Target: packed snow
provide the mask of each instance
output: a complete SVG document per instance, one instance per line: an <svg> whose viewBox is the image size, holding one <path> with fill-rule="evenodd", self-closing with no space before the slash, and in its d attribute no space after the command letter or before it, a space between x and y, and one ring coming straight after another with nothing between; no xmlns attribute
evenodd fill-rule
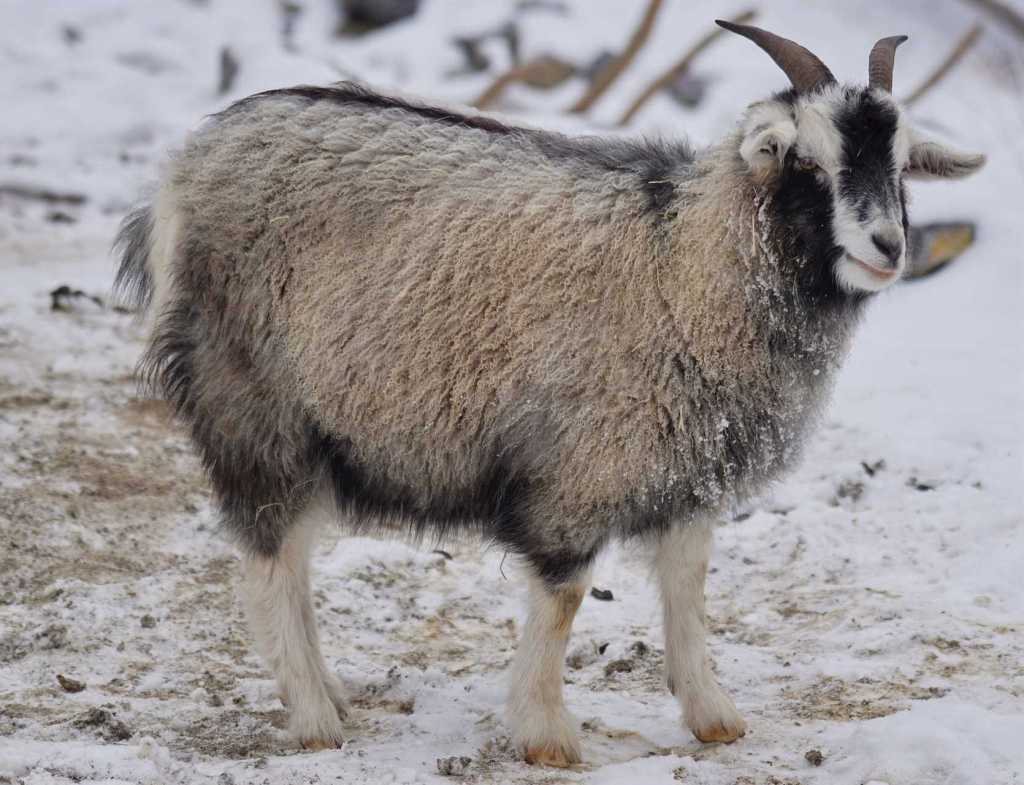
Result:
<svg viewBox="0 0 1024 785"><path fill-rule="evenodd" d="M643 5L606 0L538 3L427 1L418 15L359 38L337 38L332 2L304 0L286 47L279 4L221 0L1 0L0 7L0 438L0 781L36 785L150 783L417 783L450 781L445 765L467 782L738 785L1009 785L1024 782L1024 512L1021 210L1024 197L1024 45L993 23L966 61L911 111L918 126L956 146L988 154L988 168L965 183L914 185L913 219L976 221L978 241L937 276L896 286L871 306L827 414L797 473L720 525L707 589L711 647L720 680L749 722L748 735L733 745L701 745L680 724L677 704L664 688L658 601L638 553L618 546L600 558L593 581L614 599L587 598L577 618L566 671L566 699L581 724L585 765L565 771L532 768L515 759L502 718L505 678L524 610L519 568L499 550L468 543L420 546L328 535L317 551L315 592L326 656L356 698L343 749L310 753L294 744L269 673L252 651L236 597L236 557L216 527L209 492L189 445L159 402L139 398L132 375L144 328L106 300L114 268L108 250L119 220L156 178L167 153L205 116L252 91L355 76L374 85L452 102L469 102L511 63L500 40L487 41L488 72L458 75L463 58L450 40L518 20L524 57L552 53L582 65L623 45ZM784 75L749 42L723 37L696 62L708 92L696 110L658 95L623 132L610 127L637 93L738 3L669 1L642 55L585 118L563 113L585 87L580 77L547 91L514 85L500 108L521 121L571 132L686 134L699 145L728 131L746 104L786 85ZM812 47L842 79L864 80L868 48L880 36L906 32L912 37L896 57L897 94L917 84L977 16L967 2L773 2L757 22ZM217 95L219 52L229 45L241 67L229 95ZM71 295L54 311L49 293L61 285L101 297L103 305ZM83 195L85 201L27 198L10 187Z"/></svg>

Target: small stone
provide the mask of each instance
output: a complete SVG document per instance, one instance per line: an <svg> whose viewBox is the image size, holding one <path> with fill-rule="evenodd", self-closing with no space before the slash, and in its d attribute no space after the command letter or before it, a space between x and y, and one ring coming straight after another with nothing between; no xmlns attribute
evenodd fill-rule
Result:
<svg viewBox="0 0 1024 785"><path fill-rule="evenodd" d="M471 758L463 756L453 756L449 757L436 759L436 763L439 774L443 776L461 777L467 773L472 762Z"/></svg>
<svg viewBox="0 0 1024 785"><path fill-rule="evenodd" d="M225 771L220 774L218 778L218 785L235 785L235 779L233 775L229 772Z"/></svg>
<svg viewBox="0 0 1024 785"><path fill-rule="evenodd" d="M934 490L936 486L934 483L927 482L920 480L915 476L911 476L906 483L907 486L913 488L918 491L925 492Z"/></svg>
<svg viewBox="0 0 1024 785"><path fill-rule="evenodd" d="M132 735L132 731L111 712L105 709L94 707L85 712L74 720L73 725L80 729L94 729L104 739L111 742L128 740Z"/></svg>
<svg viewBox="0 0 1024 785"><path fill-rule="evenodd" d="M590 641L582 644L574 648L567 657L566 662L568 666L571 670L579 670L597 661L600 655L598 647L594 642Z"/></svg>
<svg viewBox="0 0 1024 785"><path fill-rule="evenodd" d="M824 760L824 756L820 750L816 749L811 749L805 753L804 757L812 766L821 766Z"/></svg>
<svg viewBox="0 0 1024 785"><path fill-rule="evenodd" d="M837 498L842 499L849 499L853 502L858 501L863 495L865 488L862 482L855 480L848 480L841 483L838 488L836 494Z"/></svg>
<svg viewBox="0 0 1024 785"><path fill-rule="evenodd" d="M883 458L871 463L862 460L861 465L866 474L870 477L872 477L878 472L885 468L885 462Z"/></svg>
<svg viewBox="0 0 1024 785"><path fill-rule="evenodd" d="M156 620L151 614L146 614L141 617L140 621L141 627L149 629L155 628L156 624Z"/></svg>
<svg viewBox="0 0 1024 785"><path fill-rule="evenodd" d="M48 626L40 632L36 634L35 638L41 649L48 650L54 650L64 648L68 642L68 630L66 626L58 624Z"/></svg>
<svg viewBox="0 0 1024 785"><path fill-rule="evenodd" d="M61 687L68 693L75 693L82 692L86 687L85 683L69 677L67 677L62 674L57 674L56 678Z"/></svg>
<svg viewBox="0 0 1024 785"><path fill-rule="evenodd" d="M637 640L630 646L630 651L637 657L645 657L649 652L649 646L641 640Z"/></svg>
<svg viewBox="0 0 1024 785"><path fill-rule="evenodd" d="M632 659L619 659L609 662L605 667L605 675L610 676L616 673L623 672L632 672L634 668L634 663Z"/></svg>
<svg viewBox="0 0 1024 785"><path fill-rule="evenodd" d="M614 598L613 593L611 590L596 588L598 587L592 587L591 592L591 596L597 600L606 601L612 601Z"/></svg>

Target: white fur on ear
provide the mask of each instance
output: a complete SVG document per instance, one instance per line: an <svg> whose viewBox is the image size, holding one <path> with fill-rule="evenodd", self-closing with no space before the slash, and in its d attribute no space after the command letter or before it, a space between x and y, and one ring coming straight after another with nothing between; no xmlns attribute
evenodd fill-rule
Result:
<svg viewBox="0 0 1024 785"><path fill-rule="evenodd" d="M754 105L748 112L743 123L743 139L740 146L740 154L747 164L755 177L763 181L775 175L780 169L785 156L795 140L797 134L796 127L787 109L778 103L771 102Z"/></svg>
<svg viewBox="0 0 1024 785"><path fill-rule="evenodd" d="M927 140L912 131L906 177L914 179L954 179L969 176L981 168L986 163L986 157L981 154L973 154L954 150L934 141Z"/></svg>

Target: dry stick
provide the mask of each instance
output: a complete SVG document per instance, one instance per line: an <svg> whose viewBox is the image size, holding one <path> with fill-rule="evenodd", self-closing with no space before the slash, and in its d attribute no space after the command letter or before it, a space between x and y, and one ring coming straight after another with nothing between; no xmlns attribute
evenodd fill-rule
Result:
<svg viewBox="0 0 1024 785"><path fill-rule="evenodd" d="M572 113L585 113L602 96L635 58L648 39L653 29L657 15L664 0L651 0L640 23L622 54L614 58L596 74L585 94L568 110Z"/></svg>
<svg viewBox="0 0 1024 785"><path fill-rule="evenodd" d="M479 96L470 105L480 109L485 109L495 102L509 85L523 79L528 76L531 63L520 66L514 67L500 76Z"/></svg>
<svg viewBox="0 0 1024 785"><path fill-rule="evenodd" d="M515 67L501 76L471 104L477 108L484 109L491 105L510 84L518 81L527 82L533 86L552 87L572 75L574 70L571 65L554 56L548 55L543 55L521 66Z"/></svg>
<svg viewBox="0 0 1024 785"><path fill-rule="evenodd" d="M1006 3L999 0L964 0L986 12L1019 37L1024 38L1024 15L1015 10Z"/></svg>
<svg viewBox="0 0 1024 785"><path fill-rule="evenodd" d="M656 79L637 97L618 121L619 126L627 125L641 107L653 96L677 80L690 67L697 56L720 36L727 31L717 27L697 42L678 62ZM737 24L743 24L753 19L757 12L752 9L737 16L730 21Z"/></svg>
<svg viewBox="0 0 1024 785"><path fill-rule="evenodd" d="M58 192L45 187L38 187L30 185L14 184L0 184L0 195L8 195L24 199L39 200L52 203L64 203L78 205L86 202L87 198L84 194L69 192Z"/></svg>
<svg viewBox="0 0 1024 785"><path fill-rule="evenodd" d="M910 94L903 101L904 106L909 106L917 101L927 92L938 83L957 65L976 42L983 31L983 27L979 24L975 24L972 28L965 33L943 62Z"/></svg>

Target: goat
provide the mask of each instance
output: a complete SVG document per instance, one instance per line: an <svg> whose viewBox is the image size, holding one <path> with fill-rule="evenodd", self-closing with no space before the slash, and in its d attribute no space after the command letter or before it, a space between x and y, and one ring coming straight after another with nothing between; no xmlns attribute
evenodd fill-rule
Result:
<svg viewBox="0 0 1024 785"><path fill-rule="evenodd" d="M733 742L746 726L705 661L704 584L715 516L793 467L870 296L898 281L906 263L906 178L965 176L985 161L920 138L890 94L895 48L905 37L881 39L871 52L868 87L841 86L821 60L800 45L757 28L718 22L762 47L788 75L792 87L748 108L736 131L699 154L682 142L571 137L377 93L353 84L271 90L245 98L219 113L190 138L168 168L154 202L127 217L118 240L123 257L115 284L156 314L141 368L187 426L218 498L225 525L242 547L246 610L258 645L275 674L297 738L310 749L342 744L345 693L320 653L307 576L314 521L342 511L350 529L436 535L471 531L522 557L529 574L529 612L511 672L508 722L526 761L563 767L581 761L580 743L561 694L566 642L596 554L613 539L639 539L648 546L663 599L667 678L688 726L700 741Z"/></svg>

